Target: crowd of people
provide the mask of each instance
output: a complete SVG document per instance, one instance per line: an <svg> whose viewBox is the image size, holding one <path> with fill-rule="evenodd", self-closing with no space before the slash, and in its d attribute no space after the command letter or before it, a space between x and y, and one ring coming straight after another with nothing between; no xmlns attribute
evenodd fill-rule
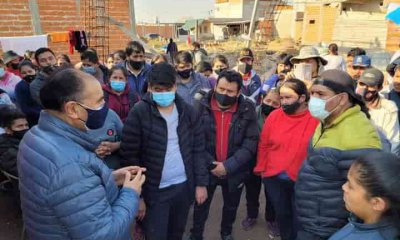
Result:
<svg viewBox="0 0 400 240"><path fill-rule="evenodd" d="M12 51L4 52L0 65L0 170L18 178L16 198L22 209L24 225L29 239L111 239L182 240L190 208L194 208L189 240L202 240L214 194L218 186L222 189L223 202L220 236L222 240L234 240L233 227L243 191L245 195L247 217L239 220L244 231L252 231L262 211L267 224L264 239L278 237L283 240L305 240L400 239L400 138L399 125L400 89L400 57L393 59L387 70L388 76L372 66L370 58L362 48L352 48L344 58L340 55L336 44L329 45L329 55L322 55L314 46L304 46L296 57L285 52L277 55L273 74L259 74L254 68L254 52L248 48L241 49L234 67L224 55L211 56L195 41L192 51L179 51L172 38L165 55L158 55L148 61L143 45L136 41L129 42L124 50L118 50L102 62L93 48L81 52L79 63L73 63L67 54L58 55L48 48L41 48L22 57ZM261 188L266 201L265 211L260 209ZM299 68L310 73L298 74Z"/></svg>

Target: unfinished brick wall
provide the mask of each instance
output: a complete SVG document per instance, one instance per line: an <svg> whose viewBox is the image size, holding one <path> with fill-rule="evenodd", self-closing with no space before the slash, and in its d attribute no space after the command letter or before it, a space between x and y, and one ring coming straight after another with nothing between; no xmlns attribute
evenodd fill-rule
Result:
<svg viewBox="0 0 400 240"><path fill-rule="evenodd" d="M42 30L44 34L53 32L66 31L71 29L84 30L84 6L85 0L80 0L81 4L80 9L77 9L76 0L37 0L39 9ZM34 34L32 20L28 0L1 0L0 9L0 37L27 36ZM110 5L110 16L119 22L124 24L126 28L130 29L129 18L129 5L128 0L111 0ZM115 25L110 25L110 52L125 48L126 43L131 39ZM58 54L63 53L69 54L68 52L69 48L67 43L51 43L49 40L49 47ZM71 57L73 61L79 61L79 55L76 51Z"/></svg>

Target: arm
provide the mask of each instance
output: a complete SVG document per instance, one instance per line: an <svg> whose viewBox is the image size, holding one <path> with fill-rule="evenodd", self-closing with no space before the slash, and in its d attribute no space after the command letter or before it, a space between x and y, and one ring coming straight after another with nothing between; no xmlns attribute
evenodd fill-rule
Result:
<svg viewBox="0 0 400 240"><path fill-rule="evenodd" d="M41 79L37 76L30 84L30 88L31 96L34 101L40 105L41 105L40 96L40 91L41 89L44 85L44 80Z"/></svg>
<svg viewBox="0 0 400 240"><path fill-rule="evenodd" d="M192 126L194 134L194 140L193 144L194 152L194 164L195 178L196 186L208 186L209 179L208 166L209 162L208 161L209 157L205 149L205 135L201 119L200 114L195 114L198 115L194 119L195 122Z"/></svg>
<svg viewBox="0 0 400 240"><path fill-rule="evenodd" d="M39 115L40 111L40 107L32 102L32 99L30 99L28 94L30 90L28 84L26 87L20 84L18 84L15 90L15 92L17 103L20 108L26 115L33 114Z"/></svg>
<svg viewBox="0 0 400 240"><path fill-rule="evenodd" d="M15 147L11 147L5 151L1 156L0 154L0 168L10 174L16 176L18 176L17 165L17 157L18 149L14 148Z"/></svg>
<svg viewBox="0 0 400 240"><path fill-rule="evenodd" d="M388 122L385 128L387 129L387 136L391 143L391 152L396 155L399 156L400 156L400 138L399 123L397 111L395 111L390 113L390 117Z"/></svg>
<svg viewBox="0 0 400 240"><path fill-rule="evenodd" d="M142 133L141 129L142 129L139 110L140 110L141 105L137 104L130 112L126 121L124 127L122 131L122 138L120 148L121 162L122 166L140 166L140 158L142 147Z"/></svg>
<svg viewBox="0 0 400 240"><path fill-rule="evenodd" d="M258 139L259 139L259 134L256 115L254 109L251 113L247 113L251 115L247 127L242 144L238 150L230 157L224 162L224 166L226 170L228 175L233 174L241 167L253 159L256 155Z"/></svg>
<svg viewBox="0 0 400 240"><path fill-rule="evenodd" d="M257 157L257 163L254 169L254 173L258 174L262 174L265 170L267 155L268 144L269 140L270 124L270 118L267 118L264 124L261 134L258 146Z"/></svg>
<svg viewBox="0 0 400 240"><path fill-rule="evenodd" d="M127 188L123 188L119 191L114 181L114 178L110 171L102 173L109 175L101 178L93 172L75 163L72 163L58 170L50 180L51 184L49 191L48 205L53 211L60 223L68 231L70 239L124 239L128 233L137 211L139 198L138 193L131 189ZM115 198L110 198L111 194Z"/></svg>

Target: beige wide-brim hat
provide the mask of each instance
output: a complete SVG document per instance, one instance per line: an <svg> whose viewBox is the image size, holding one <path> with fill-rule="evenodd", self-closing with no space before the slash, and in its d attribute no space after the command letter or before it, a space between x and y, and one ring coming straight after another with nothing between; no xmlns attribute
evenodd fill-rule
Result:
<svg viewBox="0 0 400 240"><path fill-rule="evenodd" d="M293 64L296 64L301 60L307 59L316 58L320 60L323 66L324 66L328 63L325 59L321 57L317 49L311 46L306 46L302 48L301 49L299 55L292 58L291 58L290 62Z"/></svg>
<svg viewBox="0 0 400 240"><path fill-rule="evenodd" d="M6 65L10 62L14 60L22 58L22 57L18 55L18 54L11 50L9 51L8 51L4 53L3 54L3 60L5 65L6 63Z"/></svg>

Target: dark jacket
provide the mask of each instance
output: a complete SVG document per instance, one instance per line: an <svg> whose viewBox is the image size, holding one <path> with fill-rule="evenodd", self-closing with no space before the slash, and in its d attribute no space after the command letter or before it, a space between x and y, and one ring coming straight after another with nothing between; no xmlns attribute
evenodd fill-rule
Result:
<svg viewBox="0 0 400 240"><path fill-rule="evenodd" d="M30 88L30 84L24 80L22 80L16 85L15 92L17 103L20 108L22 111L26 116L30 127L37 125L41 109L42 109L40 105L35 101L33 99L31 95Z"/></svg>
<svg viewBox="0 0 400 240"><path fill-rule="evenodd" d="M370 121L360 109L358 105L349 109L343 113L328 126L319 125L316 130L310 144L307 157L303 164L298 176L295 189L296 204L299 222L304 230L322 238L327 238L333 234L347 223L348 214L343 199L343 194L342 185L346 182L348 171L354 160L362 156L375 151L381 151L383 145L378 132Z"/></svg>
<svg viewBox="0 0 400 240"><path fill-rule="evenodd" d="M31 96L34 101L41 106L40 95L40 91L46 83L48 80L49 76L43 72L41 70L36 77L30 84L30 90Z"/></svg>
<svg viewBox="0 0 400 240"><path fill-rule="evenodd" d="M136 104L129 114L122 133L122 138L120 151L122 158L122 165L128 166L133 165L141 166L147 168L146 175L146 181L143 188L143 194L145 198L148 191L158 191L161 179L167 147L167 142L168 134L166 121L161 115L151 97L150 93L147 93L140 102ZM186 104L182 98L176 95L175 103L179 114L179 121L177 131L179 140L180 149L189 185L193 191L195 186L208 186L208 180L207 165L204 153L204 136L200 120L197 116L193 108Z"/></svg>
<svg viewBox="0 0 400 240"><path fill-rule="evenodd" d="M146 63L141 71L138 76L136 76L130 71L128 66L130 62L126 61L125 61L122 66L126 68L128 72L128 83L131 91L136 95L140 96L140 98L144 96L147 91L147 86L148 86L146 78L152 66Z"/></svg>
<svg viewBox="0 0 400 240"><path fill-rule="evenodd" d="M11 136L7 134L3 134L1 135L0 136L0 169L9 173L15 176L18 176L17 167L17 156L20 140Z"/></svg>
<svg viewBox="0 0 400 240"><path fill-rule="evenodd" d="M232 189L236 188L242 184L245 178L250 172L250 167L256 156L259 133L254 105L250 100L246 100L243 96L240 96L238 102L238 110L233 114L229 132L228 149L228 158L223 162L227 172L227 177L229 188ZM213 91L210 91L194 105L201 116L206 142L206 148L208 164L209 166L216 158L216 126L214 114L211 108L211 99L213 96ZM210 184L215 182L216 178L210 173Z"/></svg>

